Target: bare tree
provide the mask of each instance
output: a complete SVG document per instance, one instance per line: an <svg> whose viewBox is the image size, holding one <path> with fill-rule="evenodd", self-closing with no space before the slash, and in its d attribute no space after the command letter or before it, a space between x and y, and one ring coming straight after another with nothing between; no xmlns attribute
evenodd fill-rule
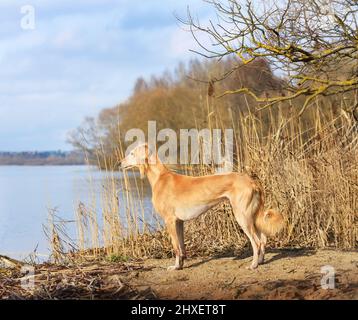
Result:
<svg viewBox="0 0 358 320"><path fill-rule="evenodd" d="M230 94L244 94L249 95L259 102L262 109L283 101L287 101L303 95L305 100L299 112L299 116L317 97L349 93L350 101L346 111L353 112L357 111L358 101L357 95L358 83L358 38L357 23L358 1L354 0L247 0L205 0L214 7L217 17L216 21L209 21L205 27L188 11L188 19L181 21L188 25L201 50L196 52L208 58L222 58L229 55L235 55L239 60L236 66L220 78L212 80L218 81L226 77L236 69L249 64L258 59L266 59L272 67L278 73L286 80L284 94L276 95L272 97L264 97L258 96L244 84L241 88L220 92L216 97L220 97ZM211 44L206 39L202 36L207 36Z"/></svg>

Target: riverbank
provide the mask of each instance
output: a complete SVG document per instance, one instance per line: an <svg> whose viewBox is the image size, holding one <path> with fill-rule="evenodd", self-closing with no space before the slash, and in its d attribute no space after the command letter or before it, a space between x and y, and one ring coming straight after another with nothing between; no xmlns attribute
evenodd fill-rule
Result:
<svg viewBox="0 0 358 320"><path fill-rule="evenodd" d="M21 287L20 280L23 276L19 269L3 269L0 273L0 299L7 299L270 299L358 299L358 253L351 251L294 249L270 250L267 255L266 263L254 271L246 269L250 262L251 258L248 253L240 257L213 257L189 259L183 270L172 272L167 271L166 267L172 263L174 259L149 259L144 261L126 262L94 262L70 266L59 266L48 264L39 265L35 267L35 283L34 290L25 289ZM325 266L329 270L334 270L334 284L335 288L326 290L321 287L322 274L320 269Z"/></svg>
<svg viewBox="0 0 358 320"><path fill-rule="evenodd" d="M8 152L0 151L0 166L49 166L82 165L87 165L84 154L76 151L42 151L40 152L36 151Z"/></svg>

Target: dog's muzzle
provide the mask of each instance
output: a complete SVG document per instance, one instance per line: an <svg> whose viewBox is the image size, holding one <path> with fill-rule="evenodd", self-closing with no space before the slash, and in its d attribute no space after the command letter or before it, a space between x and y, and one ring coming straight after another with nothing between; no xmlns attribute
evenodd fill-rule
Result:
<svg viewBox="0 0 358 320"><path fill-rule="evenodd" d="M125 161L125 159L124 159L120 161L120 168L124 169L128 166L127 165Z"/></svg>
<svg viewBox="0 0 358 320"><path fill-rule="evenodd" d="M130 164L127 163L126 159L122 159L124 160L120 161L120 168L122 169L126 169L133 168L134 166Z"/></svg>

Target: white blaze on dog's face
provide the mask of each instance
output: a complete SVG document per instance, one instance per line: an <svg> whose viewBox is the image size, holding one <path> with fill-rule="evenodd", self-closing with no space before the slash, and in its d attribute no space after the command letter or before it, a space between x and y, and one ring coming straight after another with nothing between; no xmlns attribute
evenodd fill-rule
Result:
<svg viewBox="0 0 358 320"><path fill-rule="evenodd" d="M146 168L147 170L149 152L147 144L140 144L131 150L127 150L125 158L121 161L121 168L124 169L132 167L137 167L140 169L141 177L143 178L145 174Z"/></svg>

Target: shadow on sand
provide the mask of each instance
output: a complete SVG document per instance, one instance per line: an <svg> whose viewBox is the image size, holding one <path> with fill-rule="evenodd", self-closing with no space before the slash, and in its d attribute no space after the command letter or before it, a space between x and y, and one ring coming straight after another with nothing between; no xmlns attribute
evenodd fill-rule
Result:
<svg viewBox="0 0 358 320"><path fill-rule="evenodd" d="M315 254L316 250L312 248L284 248L282 249L267 249L265 253L274 253L274 256L266 260L264 264L267 264L277 260L284 259L290 257L310 256ZM235 255L233 251L223 252L204 259L198 262L192 264L190 267L197 267L206 263L213 260L225 258L229 258L234 257L233 260L241 260L252 257L252 250L246 247L238 254L240 255Z"/></svg>

